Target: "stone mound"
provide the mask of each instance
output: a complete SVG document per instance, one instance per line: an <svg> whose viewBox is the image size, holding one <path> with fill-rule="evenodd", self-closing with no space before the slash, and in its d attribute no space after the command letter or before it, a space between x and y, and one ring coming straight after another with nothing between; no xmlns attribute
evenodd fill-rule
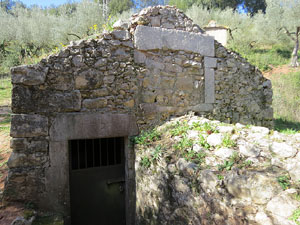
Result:
<svg viewBox="0 0 300 225"><path fill-rule="evenodd" d="M149 132L143 133L135 139L136 150L137 218L137 224L225 224L295 225L299 224L300 196L300 134L292 135L282 134L264 127L252 126L246 126L239 124L231 125L191 115L187 115L170 121Z"/></svg>

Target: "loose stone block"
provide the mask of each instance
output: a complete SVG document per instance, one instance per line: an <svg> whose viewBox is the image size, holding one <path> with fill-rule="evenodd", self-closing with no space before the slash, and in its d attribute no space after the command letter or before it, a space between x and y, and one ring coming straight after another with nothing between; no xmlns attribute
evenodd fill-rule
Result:
<svg viewBox="0 0 300 225"><path fill-rule="evenodd" d="M112 34L114 37L114 38L125 41L125 40L129 40L131 36L129 32L126 30L114 30L112 33Z"/></svg>
<svg viewBox="0 0 300 225"><path fill-rule="evenodd" d="M215 101L215 80L214 76L215 72L214 69L206 68L205 71L205 103L214 103Z"/></svg>
<svg viewBox="0 0 300 225"><path fill-rule="evenodd" d="M182 50L191 52L198 53L204 56L215 56L214 42L214 38L209 36L204 36L206 35L192 33L184 31L167 29L154 27L138 26L135 31L134 37L135 41L134 43L137 49L142 50L168 49L173 50Z"/></svg>
<svg viewBox="0 0 300 225"><path fill-rule="evenodd" d="M38 65L33 65L35 66L29 65L27 66L23 65L21 66L13 67L11 70L12 79L12 83L15 84L34 85L39 85L44 83L46 78L47 73L49 68L47 67L44 68Z"/></svg>
<svg viewBox="0 0 300 225"><path fill-rule="evenodd" d="M47 136L48 134L48 118L44 116L38 115L37 115L36 115L14 114L16 115L12 115L11 128L10 135L13 137L30 137Z"/></svg>

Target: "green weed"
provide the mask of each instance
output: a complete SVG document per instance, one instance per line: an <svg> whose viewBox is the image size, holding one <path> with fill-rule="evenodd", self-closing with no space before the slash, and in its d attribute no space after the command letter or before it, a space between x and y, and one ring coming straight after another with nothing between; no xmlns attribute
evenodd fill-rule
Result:
<svg viewBox="0 0 300 225"><path fill-rule="evenodd" d="M174 145L174 148L177 150L183 151L184 150L191 149L193 147L194 141L191 139L190 139L185 136L179 141L179 142Z"/></svg>
<svg viewBox="0 0 300 225"><path fill-rule="evenodd" d="M185 158L187 161L192 162L199 165L203 163L206 156L206 155L203 151L199 152L196 152L192 150L185 152L182 154L183 158Z"/></svg>
<svg viewBox="0 0 300 225"><path fill-rule="evenodd" d="M282 188L284 190L288 189L291 185L289 176L285 175L281 175L283 176L279 176L277 179L277 181Z"/></svg>
<svg viewBox="0 0 300 225"><path fill-rule="evenodd" d="M201 131L205 131L208 135L209 134L217 132L216 128L215 126L211 124L206 122L202 124L198 122L197 123L193 123L192 127L190 128L192 129Z"/></svg>
<svg viewBox="0 0 300 225"><path fill-rule="evenodd" d="M298 225L300 225L300 207L294 211L291 217L289 217L289 220L293 221Z"/></svg>
<svg viewBox="0 0 300 225"><path fill-rule="evenodd" d="M148 169L151 165L151 161L149 157L146 156L142 158L140 162L140 165L144 168Z"/></svg>
<svg viewBox="0 0 300 225"><path fill-rule="evenodd" d="M185 135L190 128L187 122L185 121L181 123L179 122L177 122L176 125L174 125L173 129L170 130L170 134L173 136L176 136Z"/></svg>
<svg viewBox="0 0 300 225"><path fill-rule="evenodd" d="M155 129L148 131L145 131L141 133L141 134L133 139L133 141L135 144L139 144L142 145L147 146L151 145L154 141L160 140L162 134Z"/></svg>
<svg viewBox="0 0 300 225"><path fill-rule="evenodd" d="M235 141L231 139L230 135L228 134L226 134L223 139L222 141L222 145L225 147L229 148L236 147L237 145Z"/></svg>
<svg viewBox="0 0 300 225"><path fill-rule="evenodd" d="M199 136L198 143L199 145L206 149L210 149L211 146L209 145L206 139L203 135L200 134Z"/></svg>
<svg viewBox="0 0 300 225"><path fill-rule="evenodd" d="M224 180L224 176L219 174L217 174L218 181L219 180Z"/></svg>
<svg viewBox="0 0 300 225"><path fill-rule="evenodd" d="M231 170L234 164L234 161L229 160L225 160L223 164L218 164L218 169L219 171L223 171L225 168L227 171Z"/></svg>

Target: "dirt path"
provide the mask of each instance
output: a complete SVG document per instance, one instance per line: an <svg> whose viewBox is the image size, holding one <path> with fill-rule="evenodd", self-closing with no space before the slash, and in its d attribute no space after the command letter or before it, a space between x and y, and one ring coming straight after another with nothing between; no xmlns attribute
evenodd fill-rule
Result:
<svg viewBox="0 0 300 225"><path fill-rule="evenodd" d="M300 71L300 67L291 67L288 65L282 65L284 66L280 66L272 68L272 70L265 72L263 72L263 75L267 78L272 80L272 76L275 74L279 74L286 75L289 73L294 72L298 72Z"/></svg>

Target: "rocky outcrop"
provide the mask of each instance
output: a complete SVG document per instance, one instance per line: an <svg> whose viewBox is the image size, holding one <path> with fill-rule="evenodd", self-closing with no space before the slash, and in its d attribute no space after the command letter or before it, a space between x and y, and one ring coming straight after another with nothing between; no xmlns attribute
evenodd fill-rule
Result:
<svg viewBox="0 0 300 225"><path fill-rule="evenodd" d="M229 224L292 225L300 224L300 190L299 175L295 176L299 170L300 160L300 134L290 135L282 134L264 127L246 126L239 124L231 125L191 115L187 115L179 118L173 119L151 131L142 134L136 138L136 174L137 206L137 224L174 224L178 225L193 224Z"/></svg>

